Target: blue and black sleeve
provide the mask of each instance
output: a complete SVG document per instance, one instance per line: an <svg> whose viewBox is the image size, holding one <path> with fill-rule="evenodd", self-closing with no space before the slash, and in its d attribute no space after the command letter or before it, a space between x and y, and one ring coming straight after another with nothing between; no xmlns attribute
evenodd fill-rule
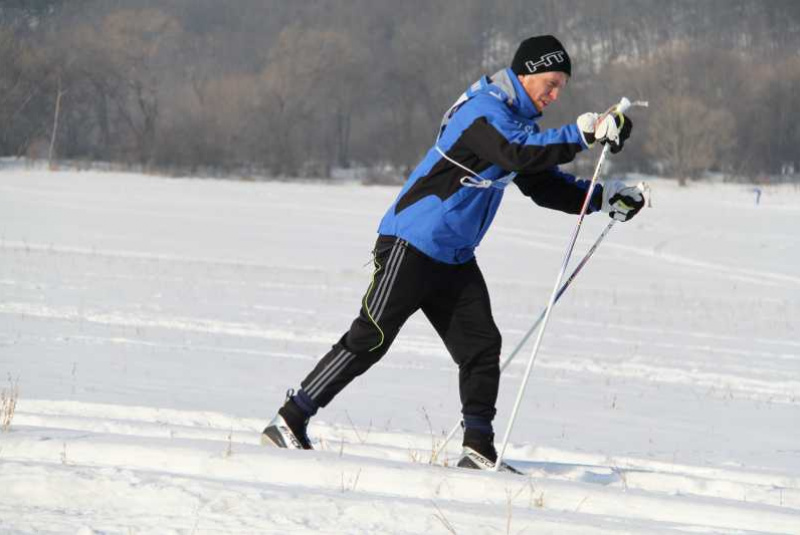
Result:
<svg viewBox="0 0 800 535"><path fill-rule="evenodd" d="M531 198L537 205L548 208L572 214L579 214L584 201L590 184L589 180L580 180L575 177L556 168L552 168L536 173L520 173L515 177L514 182L523 194ZM602 185L596 184L587 212L592 213L600 210L602 203Z"/></svg>
<svg viewBox="0 0 800 535"><path fill-rule="evenodd" d="M485 117L479 117L468 127L463 132L461 136L463 143L482 159L490 162L509 172L540 172L554 166L572 161L577 153L585 149L578 139L572 139L571 132L568 127L527 135L523 132L505 132Z"/></svg>

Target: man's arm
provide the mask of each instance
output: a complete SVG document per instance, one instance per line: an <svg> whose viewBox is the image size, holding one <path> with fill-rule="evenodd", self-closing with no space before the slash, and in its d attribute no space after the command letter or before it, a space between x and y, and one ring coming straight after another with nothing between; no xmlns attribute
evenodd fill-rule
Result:
<svg viewBox="0 0 800 535"><path fill-rule="evenodd" d="M459 137L464 146L478 157L511 172L523 172L534 173L544 171L552 167L572 161L577 153L587 148L577 124L572 124L539 132L535 132L525 128L511 112L504 103L491 96L479 95L470 101L453 117L464 125Z"/></svg>
<svg viewBox="0 0 800 535"><path fill-rule="evenodd" d="M579 214L590 184L589 180L580 180L572 175L562 172L554 167L537 173L520 173L515 177L514 182L523 194L529 197L540 206L573 214ZM602 205L603 185L596 184L587 212L591 213L600 210Z"/></svg>
<svg viewBox="0 0 800 535"><path fill-rule="evenodd" d="M580 137L580 133L575 125L569 125L536 133L528 134L522 130L510 131L484 117L480 117L464 130L461 138L467 147L479 157L509 171L536 173L557 165L572 161L577 153L585 148Z"/></svg>

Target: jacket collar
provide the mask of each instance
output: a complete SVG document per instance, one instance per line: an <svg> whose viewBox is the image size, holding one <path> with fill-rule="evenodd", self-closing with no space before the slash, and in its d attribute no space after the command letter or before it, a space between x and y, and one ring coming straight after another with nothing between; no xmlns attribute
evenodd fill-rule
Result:
<svg viewBox="0 0 800 535"><path fill-rule="evenodd" d="M543 115L537 109L513 72L509 67L499 71L490 77L484 76L474 83L463 93L459 97L444 114L442 119L437 137L437 141L442 135L448 123L457 110L467 101L479 93L487 93L502 101L516 113L530 120L534 119Z"/></svg>
<svg viewBox="0 0 800 535"><path fill-rule="evenodd" d="M504 93L507 98L507 104L515 111L521 115L529 119L534 119L543 115L536 108L534 104L523 88L517 77L510 68L505 68L492 75L491 80L491 85L494 86Z"/></svg>

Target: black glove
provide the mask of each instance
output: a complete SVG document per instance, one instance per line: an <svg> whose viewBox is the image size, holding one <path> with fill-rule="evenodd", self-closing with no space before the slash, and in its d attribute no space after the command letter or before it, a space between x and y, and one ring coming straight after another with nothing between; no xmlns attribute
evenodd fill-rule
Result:
<svg viewBox="0 0 800 535"><path fill-rule="evenodd" d="M609 143L611 152L615 154L621 151L632 130L632 123L631 119L622 113L617 111L612 111L601 118L596 125L594 133L596 140L603 144Z"/></svg>

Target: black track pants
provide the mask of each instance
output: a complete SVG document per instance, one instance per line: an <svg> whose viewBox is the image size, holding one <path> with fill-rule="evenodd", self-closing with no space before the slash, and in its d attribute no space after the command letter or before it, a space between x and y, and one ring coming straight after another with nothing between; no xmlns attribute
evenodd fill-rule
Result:
<svg viewBox="0 0 800 535"><path fill-rule="evenodd" d="M445 264L431 259L403 240L388 236L380 236L375 251L375 272L362 302L360 312L349 329L302 382L303 391L319 406L325 406L352 380L366 371L385 354L404 323L416 310L421 309L439 334L459 369L460 393L463 413L491 420L494 416L499 380L499 357L501 349L501 337L493 319L486 284L475 260L459 265Z"/></svg>

